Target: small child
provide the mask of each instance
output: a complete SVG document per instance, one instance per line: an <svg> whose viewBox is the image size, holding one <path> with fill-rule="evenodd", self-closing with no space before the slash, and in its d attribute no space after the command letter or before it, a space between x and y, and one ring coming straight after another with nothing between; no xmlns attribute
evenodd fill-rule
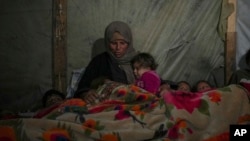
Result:
<svg viewBox="0 0 250 141"><path fill-rule="evenodd" d="M200 80L196 82L198 83L195 84L194 91L197 92L204 92L210 90L214 89L213 88L212 86L208 81L204 80Z"/></svg>
<svg viewBox="0 0 250 141"><path fill-rule="evenodd" d="M133 68L136 79L135 85L145 90L154 94L157 94L159 90L161 82L161 80L159 76L156 72L157 65L153 57L153 56L148 53L139 53L131 60L131 64Z"/></svg>
<svg viewBox="0 0 250 141"><path fill-rule="evenodd" d="M187 92L191 92L191 85L186 81L180 81L176 84L178 85L177 90L185 92L189 93Z"/></svg>
<svg viewBox="0 0 250 141"><path fill-rule="evenodd" d="M42 102L43 100L43 107L45 108L51 106L51 105L59 103L64 101L65 99L65 95L62 93L56 90L52 89L51 89L47 91L46 92L43 97Z"/></svg>

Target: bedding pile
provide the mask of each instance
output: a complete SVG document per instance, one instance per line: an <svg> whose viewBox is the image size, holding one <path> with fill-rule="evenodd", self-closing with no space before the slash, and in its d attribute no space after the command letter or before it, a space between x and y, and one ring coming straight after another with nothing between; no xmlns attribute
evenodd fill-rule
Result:
<svg viewBox="0 0 250 141"><path fill-rule="evenodd" d="M239 85L231 85L201 93L183 93L178 91L165 93L163 97L159 98L133 85L103 85L98 91L101 97L105 96L105 100L92 105L88 105L80 99L69 99L62 103L39 111L33 118L20 118L0 120L0 140L35 141L67 141L71 140L78 141L138 141L151 140L174 141L229 141L229 128L231 124L250 124L250 99L249 92L243 87Z"/></svg>

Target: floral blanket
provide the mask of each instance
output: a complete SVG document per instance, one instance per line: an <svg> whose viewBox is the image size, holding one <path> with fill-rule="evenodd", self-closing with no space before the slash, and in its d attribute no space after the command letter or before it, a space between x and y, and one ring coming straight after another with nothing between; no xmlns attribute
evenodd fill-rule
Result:
<svg viewBox="0 0 250 141"><path fill-rule="evenodd" d="M94 105L88 105L83 101L79 99L69 99L62 103L52 107L40 111L37 115L32 118L19 118L4 120L0 120L0 141L91 141L143 141L147 140L172 141L229 141L229 126L232 124L250 124L250 102L248 90L239 85L233 85L201 93L183 93L178 91L166 93L161 99L137 87L130 85L109 86L105 85L99 91L100 94L104 94L107 99Z"/></svg>

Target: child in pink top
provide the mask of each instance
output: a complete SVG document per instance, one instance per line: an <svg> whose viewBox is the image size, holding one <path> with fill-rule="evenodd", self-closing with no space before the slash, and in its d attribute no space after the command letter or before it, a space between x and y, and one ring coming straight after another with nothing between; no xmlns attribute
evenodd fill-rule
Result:
<svg viewBox="0 0 250 141"><path fill-rule="evenodd" d="M157 65L153 57L148 53L138 53L131 61L131 62L134 72L136 79L135 85L144 89L154 94L157 94L158 90L159 91L161 80L159 76L156 72Z"/></svg>

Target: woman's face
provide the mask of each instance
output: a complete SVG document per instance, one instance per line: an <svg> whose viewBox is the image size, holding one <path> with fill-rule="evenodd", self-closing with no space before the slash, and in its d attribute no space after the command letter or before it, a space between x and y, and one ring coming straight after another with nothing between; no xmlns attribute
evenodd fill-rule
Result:
<svg viewBox="0 0 250 141"><path fill-rule="evenodd" d="M120 58L124 56L125 55L128 48L128 44L124 39L120 33L116 32L113 35L112 39L109 44L109 47L111 51L116 58Z"/></svg>

